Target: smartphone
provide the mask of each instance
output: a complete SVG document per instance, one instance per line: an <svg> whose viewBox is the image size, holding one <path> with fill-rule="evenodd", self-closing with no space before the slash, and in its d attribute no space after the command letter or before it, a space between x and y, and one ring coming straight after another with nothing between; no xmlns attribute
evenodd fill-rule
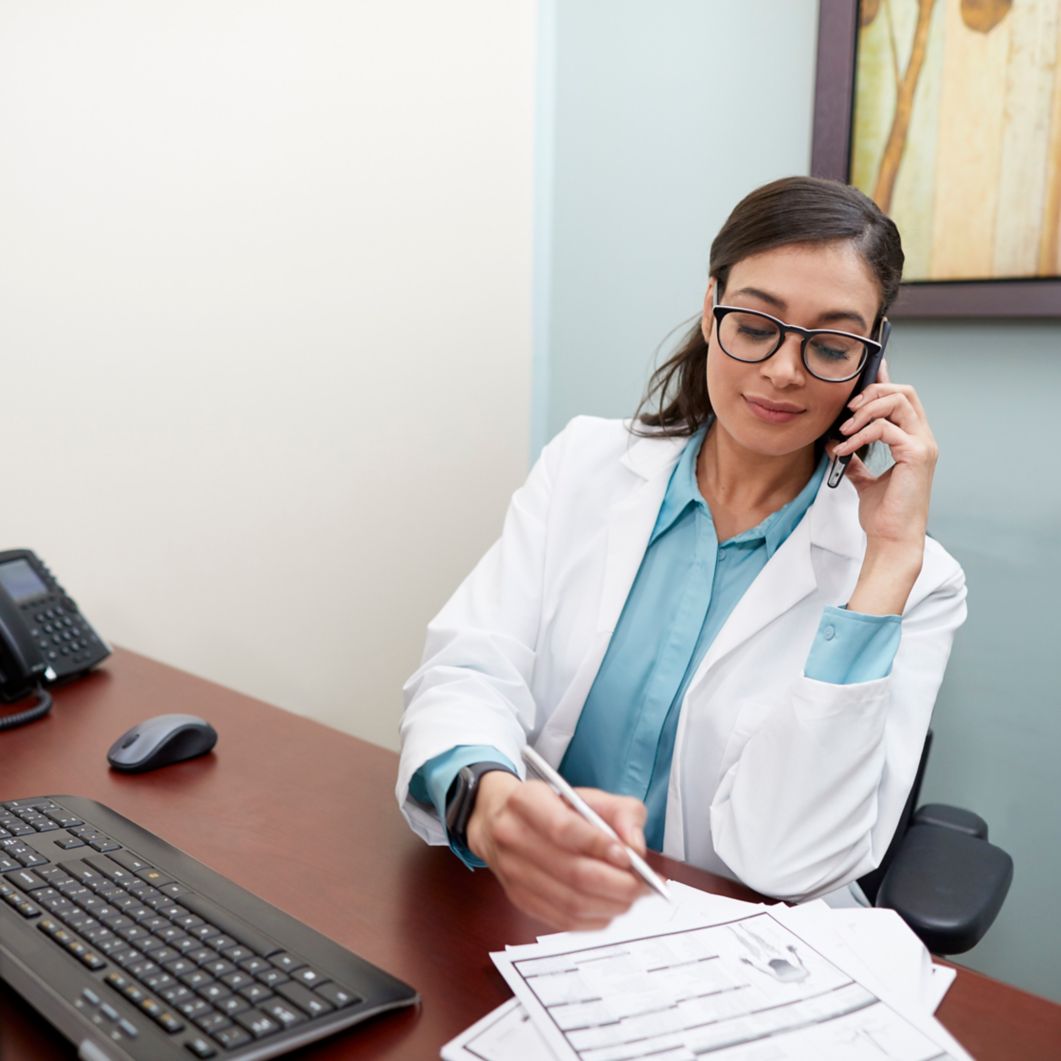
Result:
<svg viewBox="0 0 1061 1061"><path fill-rule="evenodd" d="M844 408L831 428L827 437L831 440L842 441L847 437L840 430L840 425L852 416L848 403L872 383L876 381L892 329L889 320L884 316L881 321L877 339L880 349L871 353ZM836 488L841 481L852 456L848 455L833 458L828 474L827 482L829 487Z"/></svg>

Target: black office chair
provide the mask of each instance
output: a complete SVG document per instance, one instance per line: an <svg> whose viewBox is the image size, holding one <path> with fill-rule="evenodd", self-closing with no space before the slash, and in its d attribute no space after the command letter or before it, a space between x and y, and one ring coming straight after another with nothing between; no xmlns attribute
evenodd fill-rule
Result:
<svg viewBox="0 0 1061 1061"><path fill-rule="evenodd" d="M915 811L932 741L931 730L927 736L917 774L894 836L879 868L858 881L862 889L874 906L894 909L934 954L951 955L966 952L982 939L999 913L1014 875L1012 859L1005 851L988 842L988 823L972 812L943 804L928 804Z"/></svg>

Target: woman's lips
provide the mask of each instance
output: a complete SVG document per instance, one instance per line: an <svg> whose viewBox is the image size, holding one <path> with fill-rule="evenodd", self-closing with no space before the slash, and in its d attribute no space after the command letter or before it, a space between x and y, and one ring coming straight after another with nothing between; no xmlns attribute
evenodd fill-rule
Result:
<svg viewBox="0 0 1061 1061"><path fill-rule="evenodd" d="M769 423L786 423L801 415L805 410L799 407L783 403L776 403L752 396L744 395L743 397L749 409L759 419Z"/></svg>

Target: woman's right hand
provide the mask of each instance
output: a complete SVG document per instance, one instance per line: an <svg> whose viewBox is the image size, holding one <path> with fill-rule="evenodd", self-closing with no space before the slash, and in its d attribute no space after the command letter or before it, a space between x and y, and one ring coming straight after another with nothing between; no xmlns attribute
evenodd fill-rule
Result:
<svg viewBox="0 0 1061 1061"><path fill-rule="evenodd" d="M466 831L469 848L493 870L514 906L560 930L584 930L604 927L645 891L647 887L632 870L625 848L581 817L541 781L522 781L507 772L495 771L480 778L475 806ZM638 854L645 854L643 828L647 814L644 804L631 797L617 796L599 790L583 788L578 793Z"/></svg>

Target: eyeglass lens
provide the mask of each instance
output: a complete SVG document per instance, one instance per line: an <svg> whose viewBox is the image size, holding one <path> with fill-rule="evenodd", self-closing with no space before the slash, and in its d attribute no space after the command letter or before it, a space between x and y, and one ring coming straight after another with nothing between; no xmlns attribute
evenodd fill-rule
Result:
<svg viewBox="0 0 1061 1061"><path fill-rule="evenodd" d="M768 318L749 312L729 312L722 319L719 331L719 340L724 351L734 358L751 362L764 360L772 354L779 344L781 331L778 325ZM809 370L820 378L842 380L849 378L859 370L866 355L865 345L858 339L831 332L814 335L806 342L804 357Z"/></svg>

